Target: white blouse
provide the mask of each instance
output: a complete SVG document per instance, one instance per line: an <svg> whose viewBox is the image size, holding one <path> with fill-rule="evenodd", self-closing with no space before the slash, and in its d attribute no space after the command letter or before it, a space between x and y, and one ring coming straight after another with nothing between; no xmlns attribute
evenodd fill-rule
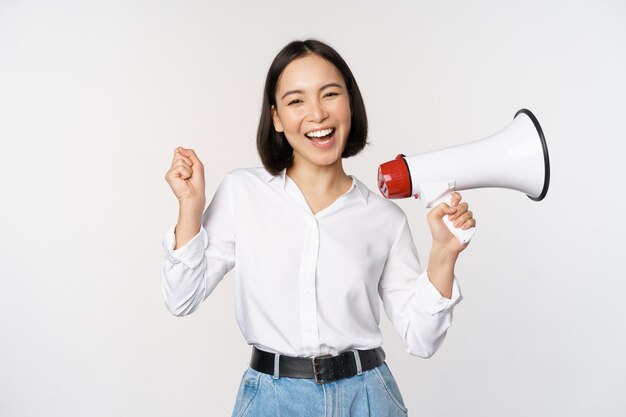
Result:
<svg viewBox="0 0 626 417"><path fill-rule="evenodd" d="M452 321L453 307L463 298L455 276L451 300L443 297L431 283L426 271L422 272L405 213L394 203L371 191L354 176L351 188L323 211L313 214L298 186L283 171L277 176L270 175L264 168L237 169L225 177L203 215L200 232L185 245L175 251L174 223L163 238L162 288L166 306L173 315L182 316L193 313L234 265L236 319L247 343L267 351L293 356L309 357L340 352L349 349L370 349L381 345L379 295L386 312L410 354L429 358L440 346Z"/></svg>

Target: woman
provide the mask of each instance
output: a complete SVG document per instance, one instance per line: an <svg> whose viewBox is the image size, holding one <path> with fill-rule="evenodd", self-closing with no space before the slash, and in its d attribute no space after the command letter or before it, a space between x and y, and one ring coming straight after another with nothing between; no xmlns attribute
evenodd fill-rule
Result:
<svg viewBox="0 0 626 417"><path fill-rule="evenodd" d="M428 219L433 239L428 268L422 272L405 214L393 203L368 190L362 182L344 172L341 159L358 154L366 144L367 120L359 88L345 61L329 45L313 40L291 42L275 57L267 76L257 144L264 168L238 169L226 175L205 211L204 167L193 150L178 147L166 179L180 202L179 219L164 237L163 290L166 306L175 315L191 314L235 265L235 300L237 321L248 344L254 345L250 367L244 372L232 416L405 416L407 411L397 385L386 363L379 326L379 298L410 354L428 358L438 349L452 320L452 308L461 298L453 270L458 255L464 248L448 230L441 219L447 214L457 227L468 228L477 224L467 206L455 192L451 205L441 204L429 212Z"/></svg>

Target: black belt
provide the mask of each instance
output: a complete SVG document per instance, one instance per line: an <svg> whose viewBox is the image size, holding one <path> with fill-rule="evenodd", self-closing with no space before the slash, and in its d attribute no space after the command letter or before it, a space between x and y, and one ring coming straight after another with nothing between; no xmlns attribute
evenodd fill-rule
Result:
<svg viewBox="0 0 626 417"><path fill-rule="evenodd" d="M354 351L350 350L339 353L337 356L326 355L310 358L279 355L278 372L278 377L305 378L310 378L321 384L356 375L358 371ZM250 367L260 372L272 375L275 373L275 354L257 349L253 347ZM360 359L362 371L366 371L382 364L385 358L385 353L382 347L368 350L356 350Z"/></svg>

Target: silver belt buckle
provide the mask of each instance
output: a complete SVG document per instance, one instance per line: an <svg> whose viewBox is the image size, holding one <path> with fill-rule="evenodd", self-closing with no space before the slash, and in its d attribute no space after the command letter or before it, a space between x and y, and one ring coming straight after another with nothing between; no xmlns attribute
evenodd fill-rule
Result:
<svg viewBox="0 0 626 417"><path fill-rule="evenodd" d="M319 378L319 374L317 371L318 359L332 358L333 356L329 354L324 355L315 357L312 358L312 363L315 382L318 384L323 384L331 381L326 380L320 380Z"/></svg>

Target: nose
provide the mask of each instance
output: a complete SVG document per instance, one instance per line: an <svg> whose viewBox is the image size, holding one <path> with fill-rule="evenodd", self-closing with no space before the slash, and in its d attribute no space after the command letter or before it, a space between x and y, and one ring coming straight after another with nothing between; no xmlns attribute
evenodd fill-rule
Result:
<svg viewBox="0 0 626 417"><path fill-rule="evenodd" d="M309 121L318 123L322 121L329 116L324 104L317 100L313 101L310 110L309 117Z"/></svg>

